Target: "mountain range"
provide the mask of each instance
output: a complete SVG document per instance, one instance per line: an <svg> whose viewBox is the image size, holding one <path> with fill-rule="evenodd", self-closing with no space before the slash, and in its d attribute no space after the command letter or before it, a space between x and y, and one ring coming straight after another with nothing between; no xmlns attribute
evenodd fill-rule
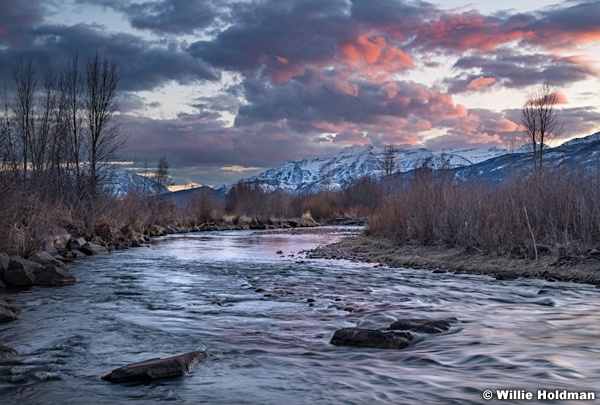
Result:
<svg viewBox="0 0 600 405"><path fill-rule="evenodd" d="M254 176L241 180L248 183L260 184L263 189L271 191L278 189L291 193L312 193L320 191L326 188L330 190L341 190L347 185L366 175L380 177L384 174L383 164L384 156L384 150L377 148L372 145L353 146L342 149L339 153L330 158L288 160L280 165ZM418 149L396 149L395 156L395 171L406 172L425 165L437 169L451 169L473 165L509 153L506 149L495 147L470 147L464 148L433 151L424 148Z"/></svg>
<svg viewBox="0 0 600 405"><path fill-rule="evenodd" d="M383 163L384 159L384 151L371 145L346 147L333 157L325 158L289 160L275 167L239 181L259 185L266 191L282 190L291 194L305 194L318 192L325 189L340 190L360 178L366 176L380 177L384 175ZM436 169L450 169L457 180L467 181L476 178L487 183L494 183L515 175L522 175L531 172L532 158L530 145L527 144L513 151L496 147L469 147L434 151L423 148L417 149L396 149L395 162L396 172L407 173L424 166ZM544 154L544 166L549 167L564 167L569 170L586 169L594 168L600 171L600 132L586 137L573 139L554 148L546 147ZM114 179L113 186L116 196L123 196L128 190L143 191L153 190L153 180L119 168ZM232 185L222 185L211 189L207 187L171 193L163 188L164 194L169 194L171 199L182 205L192 196L208 193L221 200Z"/></svg>

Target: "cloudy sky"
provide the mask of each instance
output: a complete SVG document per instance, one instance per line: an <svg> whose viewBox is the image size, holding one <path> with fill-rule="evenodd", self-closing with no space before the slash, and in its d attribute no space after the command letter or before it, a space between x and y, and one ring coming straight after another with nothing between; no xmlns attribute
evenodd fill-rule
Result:
<svg viewBox="0 0 600 405"><path fill-rule="evenodd" d="M121 155L123 160L154 166L160 156L166 155L177 184L214 184L246 177L288 159L328 156L351 144L393 144L438 149L475 145L506 146L509 139L523 136L519 128L520 109L527 94L548 79L560 93L561 114L566 130L559 141L600 131L600 1L485 0L481 1L442 0L435 2L381 0L0 0L0 82L9 86L12 66L30 56L37 65L59 69L77 52L80 57L97 50L117 60L120 76L122 129L130 135L128 145Z"/></svg>

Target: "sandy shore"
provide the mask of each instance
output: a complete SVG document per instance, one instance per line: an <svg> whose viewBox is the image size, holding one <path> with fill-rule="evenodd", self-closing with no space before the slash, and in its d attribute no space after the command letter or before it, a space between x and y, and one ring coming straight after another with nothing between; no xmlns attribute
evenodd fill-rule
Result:
<svg viewBox="0 0 600 405"><path fill-rule="evenodd" d="M522 278L537 278L552 281L568 281L600 285L600 251L593 249L579 256L559 256L555 253L545 252L541 254L538 261L500 256L486 255L474 249L469 251L464 249L412 244L397 245L385 239L363 236L349 236L340 242L317 248L307 252L307 258L345 259L353 261L377 263L391 267L404 267L419 268L439 272L465 273L487 275L503 280Z"/></svg>

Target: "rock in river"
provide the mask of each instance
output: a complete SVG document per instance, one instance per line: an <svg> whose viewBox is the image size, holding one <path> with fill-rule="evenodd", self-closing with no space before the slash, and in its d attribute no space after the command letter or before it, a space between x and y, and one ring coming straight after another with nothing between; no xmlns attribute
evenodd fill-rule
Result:
<svg viewBox="0 0 600 405"><path fill-rule="evenodd" d="M393 323L387 330L398 330L432 334L439 333L446 331L450 329L450 325L447 321L443 320L412 319L402 319L404 320L399 320Z"/></svg>
<svg viewBox="0 0 600 405"><path fill-rule="evenodd" d="M39 264L31 262L17 256L10 256L9 263L5 271L0 276L1 280L8 286L13 287L27 287L35 285L36 281L35 277L30 267L40 266Z"/></svg>
<svg viewBox="0 0 600 405"><path fill-rule="evenodd" d="M11 348L0 343L0 358L9 357L15 356L18 355L18 352L12 348Z"/></svg>
<svg viewBox="0 0 600 405"><path fill-rule="evenodd" d="M36 285L49 286L58 286L74 284L76 281L75 277L70 273L65 263L55 258L47 252L37 252L28 258L28 261L37 263L38 265L29 266L33 271L36 281Z"/></svg>
<svg viewBox="0 0 600 405"><path fill-rule="evenodd" d="M8 304L5 300L1 299L0 300L0 323L7 322L18 319L17 314L20 311Z"/></svg>
<svg viewBox="0 0 600 405"><path fill-rule="evenodd" d="M344 328L336 331L333 336L330 343L335 345L346 346L355 346L388 349L402 349L408 346L413 337L409 332L384 331L356 328Z"/></svg>
<svg viewBox="0 0 600 405"><path fill-rule="evenodd" d="M90 242L86 242L86 243L79 247L79 250L85 254L89 256L94 255L106 253L108 253L108 250L103 246Z"/></svg>
<svg viewBox="0 0 600 405"><path fill-rule="evenodd" d="M115 383L136 381L143 382L147 382L160 379L179 377L189 373L196 364L209 356L208 352L202 351L191 352L163 359L157 358L123 366L114 370L102 378L103 379Z"/></svg>

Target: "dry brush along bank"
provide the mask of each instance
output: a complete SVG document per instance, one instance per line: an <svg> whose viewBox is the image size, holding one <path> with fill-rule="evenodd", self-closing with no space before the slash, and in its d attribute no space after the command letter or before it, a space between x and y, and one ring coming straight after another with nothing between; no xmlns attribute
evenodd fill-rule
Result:
<svg viewBox="0 0 600 405"><path fill-rule="evenodd" d="M532 259L486 254L477 249L451 248L440 246L425 246L417 242L398 244L384 238L368 236L350 236L337 243L317 248L306 252L308 258L342 259L358 262L374 263L400 269L406 267L430 270L439 273L469 274L488 275L500 280L506 280L522 278L534 278L552 281L567 281L600 285L600 249L590 249L579 255L560 254L544 249L537 261Z"/></svg>

